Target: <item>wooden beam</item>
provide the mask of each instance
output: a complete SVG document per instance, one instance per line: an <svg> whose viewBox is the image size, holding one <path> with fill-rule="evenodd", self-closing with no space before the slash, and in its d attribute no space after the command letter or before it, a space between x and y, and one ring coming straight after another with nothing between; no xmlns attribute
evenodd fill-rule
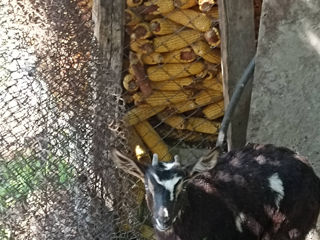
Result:
<svg viewBox="0 0 320 240"><path fill-rule="evenodd" d="M221 37L222 67L224 87L225 106L227 106L230 100L236 84L245 69L255 54L256 49L255 38L254 13L253 0L218 0L219 8ZM246 133L249 113L250 103L252 84L252 80L250 80L237 106L229 127L228 142L229 149L241 147L245 145L246 141Z"/></svg>
<svg viewBox="0 0 320 240"><path fill-rule="evenodd" d="M101 52L107 68L109 79L107 79L119 83L121 82L123 62L124 34L124 13L125 1L121 0L94 0L92 15L93 20L95 23L94 34L98 41Z"/></svg>

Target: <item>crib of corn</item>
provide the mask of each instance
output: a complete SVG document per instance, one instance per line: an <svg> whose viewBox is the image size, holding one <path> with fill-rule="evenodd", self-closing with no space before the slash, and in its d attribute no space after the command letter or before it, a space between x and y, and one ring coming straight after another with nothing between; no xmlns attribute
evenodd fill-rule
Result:
<svg viewBox="0 0 320 240"><path fill-rule="evenodd" d="M129 107L122 120L130 130L131 136L130 143L139 161L150 161L151 153L157 153L162 161L171 161L170 144L163 139L169 138L189 142L201 142L204 138L214 146L222 117L224 113L223 94L223 88L220 64L221 60L220 49L220 39L218 21L218 8L216 0L126 0L125 19L126 36L128 48L128 68L123 77L123 84L125 99Z"/></svg>

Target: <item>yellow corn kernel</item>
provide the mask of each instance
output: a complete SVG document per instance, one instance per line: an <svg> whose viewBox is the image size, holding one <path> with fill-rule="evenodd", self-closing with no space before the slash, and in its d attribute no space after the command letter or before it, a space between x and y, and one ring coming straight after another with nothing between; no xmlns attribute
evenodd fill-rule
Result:
<svg viewBox="0 0 320 240"><path fill-rule="evenodd" d="M142 17L136 14L136 13L129 9L125 9L125 19L126 25L131 26L138 24L140 21L141 23Z"/></svg>
<svg viewBox="0 0 320 240"><path fill-rule="evenodd" d="M192 63L170 64L166 64L159 66L151 66L147 68L147 72L148 76L151 81L161 81L185 77L199 73L204 70L205 66L203 62L194 62Z"/></svg>
<svg viewBox="0 0 320 240"><path fill-rule="evenodd" d="M155 18L157 19L153 19L150 24L151 31L156 35L164 35L174 33L178 31L182 26L168 19L162 18Z"/></svg>
<svg viewBox="0 0 320 240"><path fill-rule="evenodd" d="M176 91L182 89L183 87L191 85L193 82L193 78L191 77L187 77L185 78L181 78L172 80L157 82L151 82L151 87L152 89L161 90L165 90Z"/></svg>
<svg viewBox="0 0 320 240"><path fill-rule="evenodd" d="M168 146L164 143L159 135L153 128L148 121L144 121L139 123L134 126L137 132L143 140L144 142L152 152L153 153L157 153L159 158L159 160L165 161L169 161L172 159Z"/></svg>
<svg viewBox="0 0 320 240"><path fill-rule="evenodd" d="M163 56L159 53L154 52L154 53L142 55L142 59L141 57L143 63L146 64L150 65L154 65L158 64L163 63Z"/></svg>
<svg viewBox="0 0 320 240"><path fill-rule="evenodd" d="M221 100L223 97L222 93L218 91L210 90L205 89L205 90L200 91L195 97L195 103L198 105L203 106L209 103L215 102Z"/></svg>
<svg viewBox="0 0 320 240"><path fill-rule="evenodd" d="M179 9L166 14L164 14L164 16L173 21L180 24L199 31L204 32L209 31L212 24L212 23L211 19L204 14L190 9L186 9L182 10L183 9Z"/></svg>
<svg viewBox="0 0 320 240"><path fill-rule="evenodd" d="M214 27L209 31L207 31L204 35L204 37L210 46L215 47L219 46L220 44L220 34L218 29Z"/></svg>
<svg viewBox="0 0 320 240"><path fill-rule="evenodd" d="M188 90L178 91L160 91L154 90L151 95L147 97L143 97L142 93L138 93L134 94L133 98L134 98L136 104L139 104L145 102L145 103L150 105L151 106L168 106L172 104L184 101L186 101L192 97L192 91Z"/></svg>
<svg viewBox="0 0 320 240"><path fill-rule="evenodd" d="M159 114L157 115L160 120L168 125L173 128L182 130L185 129L186 129L186 120L183 116L179 115L177 115L167 116L163 114Z"/></svg>
<svg viewBox="0 0 320 240"><path fill-rule="evenodd" d="M132 109L125 114L124 119L123 119L126 125L129 126L137 124L137 123L145 120L155 115L165 109L165 106L156 106L158 107L151 106L147 104L142 104Z"/></svg>
<svg viewBox="0 0 320 240"><path fill-rule="evenodd" d="M153 52L153 42L150 40L145 39L141 39L139 40L132 40L130 43L130 49L135 52L143 54L149 54Z"/></svg>
<svg viewBox="0 0 320 240"><path fill-rule="evenodd" d="M194 42L191 46L193 50L195 53L196 54L201 57L207 61L212 63L219 64L221 63L221 58L220 49L214 48L213 50L209 45L209 44L204 41L201 40L201 41Z"/></svg>
<svg viewBox="0 0 320 240"><path fill-rule="evenodd" d="M176 8L185 9L190 8L197 5L198 4L197 0L174 0L174 6L178 7Z"/></svg>
<svg viewBox="0 0 320 240"><path fill-rule="evenodd" d="M134 151L135 153L136 158L141 162L146 163L144 164L149 164L151 160L147 150L147 148L141 138L137 133L133 126L127 128L128 132L128 142L130 149Z"/></svg>
<svg viewBox="0 0 320 240"><path fill-rule="evenodd" d="M215 19L218 19L219 17L219 13L218 8L219 7L215 6L211 8L211 10L206 13L207 15Z"/></svg>
<svg viewBox="0 0 320 240"><path fill-rule="evenodd" d="M154 38L154 48L155 52L169 52L171 51L180 49L188 46L194 42L200 39L202 35L199 31L193 30L184 30L182 31L167 35Z"/></svg>
<svg viewBox="0 0 320 240"><path fill-rule="evenodd" d="M216 0L198 0L199 7L200 11L205 12L211 11L209 10L216 4Z"/></svg>
<svg viewBox="0 0 320 240"><path fill-rule="evenodd" d="M203 118L195 117L191 117L187 119L186 129L192 131L200 132L210 134L217 134L220 127L220 124Z"/></svg>
<svg viewBox="0 0 320 240"><path fill-rule="evenodd" d="M223 116L224 114L224 102L222 99L221 101L211 104L205 107L202 111L204 115L205 115L207 119L212 120L216 119Z"/></svg>
<svg viewBox="0 0 320 240"><path fill-rule="evenodd" d="M123 81L123 85L125 89L129 92L134 92L138 90L138 85L137 85L135 80L133 76L134 75L128 74L124 77Z"/></svg>
<svg viewBox="0 0 320 240"><path fill-rule="evenodd" d="M178 103L173 105L172 107L176 112L181 113L196 109L196 108L200 108L201 106L197 104L196 104L194 100L189 100L184 102L180 102Z"/></svg>
<svg viewBox="0 0 320 240"><path fill-rule="evenodd" d="M186 48L185 48L170 52L166 53L163 53L163 63L186 63L193 62L197 57L192 48L188 47Z"/></svg>
<svg viewBox="0 0 320 240"><path fill-rule="evenodd" d="M200 83L201 87L206 88L204 89L209 89L217 91L222 93L223 91L223 85L218 81L216 77L214 78L207 78L205 79Z"/></svg>
<svg viewBox="0 0 320 240"><path fill-rule="evenodd" d="M210 97L209 93L207 93L213 91L211 90L202 90L190 100L184 102L180 102L173 105L171 108L175 111L179 113L181 113L189 111L194 110L203 106L205 106L211 103L213 103L219 101L223 99L223 96L221 92L214 91L212 92L216 95Z"/></svg>
<svg viewBox="0 0 320 240"><path fill-rule="evenodd" d="M128 7L136 7L142 4L143 2L143 0L127 0L126 2Z"/></svg>
<svg viewBox="0 0 320 240"><path fill-rule="evenodd" d="M152 8L152 10L148 12L151 14L161 14L170 12L174 10L174 5L173 0L150 0L144 3L144 5L148 7Z"/></svg>
<svg viewBox="0 0 320 240"><path fill-rule="evenodd" d="M148 38L152 36L152 33L150 27L148 23L142 22L143 23L138 23L134 28L130 37L131 37L132 40L140 39L144 39Z"/></svg>
<svg viewBox="0 0 320 240"><path fill-rule="evenodd" d="M167 117L160 114L158 114L158 116L163 122L172 127L176 129L182 130L186 130L200 132L210 134L216 134L218 130L219 126L220 127L218 123L213 122L203 118L195 117L191 117L187 118L187 119L180 115L175 115Z"/></svg>

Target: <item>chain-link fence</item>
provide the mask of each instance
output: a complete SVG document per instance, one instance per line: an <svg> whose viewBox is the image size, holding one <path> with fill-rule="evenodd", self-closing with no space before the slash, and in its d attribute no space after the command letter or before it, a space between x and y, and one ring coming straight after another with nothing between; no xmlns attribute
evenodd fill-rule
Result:
<svg viewBox="0 0 320 240"><path fill-rule="evenodd" d="M157 152L164 161L171 160L173 154L180 154L183 161L192 161L214 146L224 108L220 61L218 11L215 1L178 0L150 1L128 0L122 15L124 36L122 40L123 48L122 79L110 79L108 67L93 36L93 22L91 18L92 0L62 0L58 1L42 0L3 0L0 4L0 87L0 239L136 239L151 238L149 218L143 196L143 187L136 179L116 170L109 156L110 151L114 146L143 161L149 161L152 153Z"/></svg>

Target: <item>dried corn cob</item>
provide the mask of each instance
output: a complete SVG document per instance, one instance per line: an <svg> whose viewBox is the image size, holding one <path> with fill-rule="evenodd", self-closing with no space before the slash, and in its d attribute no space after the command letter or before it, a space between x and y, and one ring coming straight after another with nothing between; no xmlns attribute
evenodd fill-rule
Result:
<svg viewBox="0 0 320 240"><path fill-rule="evenodd" d="M193 110L197 108L200 108L201 106L197 104L196 104L194 100L189 100L184 102L180 102L178 103L173 105L172 108L175 112L181 113Z"/></svg>
<svg viewBox="0 0 320 240"><path fill-rule="evenodd" d="M167 116L163 114L158 114L157 116L160 120L168 125L173 128L182 130L185 129L186 129L186 121L187 121L183 116L179 115L177 115Z"/></svg>
<svg viewBox="0 0 320 240"><path fill-rule="evenodd" d="M145 72L145 70L143 64L135 52L130 52L129 56L130 64L130 68L132 69L133 75L136 81L136 84L139 86L140 90L145 97L150 95L152 92L151 85L150 87L150 82Z"/></svg>
<svg viewBox="0 0 320 240"><path fill-rule="evenodd" d="M203 118L193 117L191 117L187 118L187 119L180 115L175 115L167 117L163 115L159 114L157 116L165 123L170 126L176 129L183 130L187 130L205 133L212 134L216 134L220 126L216 123Z"/></svg>
<svg viewBox="0 0 320 240"><path fill-rule="evenodd" d="M155 90L151 95L147 97L143 97L142 93L137 93L133 95L134 100L136 104L139 104L144 102L152 106L167 106L176 103L184 101L186 101L192 97L192 91L188 90L180 91L161 91Z"/></svg>
<svg viewBox="0 0 320 240"><path fill-rule="evenodd" d="M216 4L216 0L198 0L199 7L200 11L205 12L211 11L209 10Z"/></svg>
<svg viewBox="0 0 320 240"><path fill-rule="evenodd" d="M140 39L144 39L148 38L152 36L152 33L149 24L145 22L141 22L143 23L138 23L134 28L131 35L131 39L133 40Z"/></svg>
<svg viewBox="0 0 320 240"><path fill-rule="evenodd" d="M151 21L150 26L152 32L157 35L164 35L174 33L179 30L182 26L170 20L163 18L156 18Z"/></svg>
<svg viewBox="0 0 320 240"><path fill-rule="evenodd" d="M161 81L185 77L199 73L204 70L205 66L204 63L200 62L193 62L195 63L175 64L167 64L160 66L152 66L147 68L147 73L151 81Z"/></svg>
<svg viewBox="0 0 320 240"><path fill-rule="evenodd" d="M163 142L159 135L153 128L148 121L144 121L135 125L135 128L137 132L143 140L144 142L149 148L153 153L157 153L159 157L160 160L165 161L170 161L172 158L167 145Z"/></svg>
<svg viewBox="0 0 320 240"><path fill-rule="evenodd" d="M223 97L222 93L218 91L210 90L206 90L208 89L204 90L203 90L195 96L195 103L198 105L203 106L209 103L215 102L221 100Z"/></svg>
<svg viewBox="0 0 320 240"><path fill-rule="evenodd" d="M143 63L150 65L154 65L162 63L188 63L194 61L197 57L193 50L189 47L185 48L171 52L167 53L163 53L163 54L155 52L147 55L143 55L142 58Z"/></svg>
<svg viewBox="0 0 320 240"><path fill-rule="evenodd" d="M147 148L141 138L137 133L134 127L128 127L128 142L130 149L134 150L136 158L140 161L138 162L142 162L146 164L147 164L151 162L150 156L148 153Z"/></svg>
<svg viewBox="0 0 320 240"><path fill-rule="evenodd" d="M129 9L125 9L125 19L126 25L132 26L138 24L142 20L141 16L138 15L133 11Z"/></svg>
<svg viewBox="0 0 320 240"><path fill-rule="evenodd" d="M143 2L143 0L127 0L126 2L128 7L136 7L142 4Z"/></svg>
<svg viewBox="0 0 320 240"><path fill-rule="evenodd" d="M163 63L163 56L159 53L154 52L154 53L142 55L142 59L141 57L143 63L145 64L152 65Z"/></svg>
<svg viewBox="0 0 320 240"><path fill-rule="evenodd" d="M196 80L200 80L204 78L208 75L208 70L206 67L203 71L197 74L196 73L194 77L195 79Z"/></svg>
<svg viewBox="0 0 320 240"><path fill-rule="evenodd" d="M130 43L130 49L135 52L143 54L148 54L152 53L154 48L153 46L153 42L150 40L144 39L140 39L142 40L132 40Z"/></svg>
<svg viewBox="0 0 320 240"><path fill-rule="evenodd" d="M220 93L216 91L206 90L202 90L190 100L183 102L178 103L173 105L172 108L175 111L181 113L193 110L201 107L221 100L223 97L222 93ZM214 92L214 96L210 96L210 92Z"/></svg>
<svg viewBox="0 0 320 240"><path fill-rule="evenodd" d="M202 35L201 33L195 30L184 30L179 32L159 37L154 38L154 48L155 52L168 52L186 47L192 43L200 39Z"/></svg>
<svg viewBox="0 0 320 240"><path fill-rule="evenodd" d="M219 17L219 13L218 8L219 7L215 6L211 8L211 10L206 13L207 15L215 19L218 19Z"/></svg>
<svg viewBox="0 0 320 240"><path fill-rule="evenodd" d="M217 64L220 64L221 62L221 58L220 49L211 49L207 42L200 40L202 41L198 41L192 44L191 46L193 50L196 54L209 62Z"/></svg>
<svg viewBox="0 0 320 240"><path fill-rule="evenodd" d="M151 85L152 89L161 90L177 90L175 91L182 89L183 87L191 85L193 82L193 78L191 77L187 77L185 78L181 78L172 80L157 82L151 82Z"/></svg>
<svg viewBox="0 0 320 240"><path fill-rule="evenodd" d="M219 127L220 129L220 124L203 118L193 117L191 117L187 119L186 129L192 131L200 132L204 133L213 134L217 134Z"/></svg>
<svg viewBox="0 0 320 240"><path fill-rule="evenodd" d="M197 57L193 50L189 47L181 49L172 52L164 53L163 56L163 63L186 63L193 62L196 58Z"/></svg>
<svg viewBox="0 0 320 240"><path fill-rule="evenodd" d="M224 102L222 99L221 101L211 104L204 108L202 112L206 117L208 119L213 120L223 116L224 114Z"/></svg>
<svg viewBox="0 0 320 240"><path fill-rule="evenodd" d="M174 6L181 9L185 9L190 8L197 5L197 0L174 0Z"/></svg>
<svg viewBox="0 0 320 240"><path fill-rule="evenodd" d="M203 32L209 31L212 24L212 23L211 19L204 14L190 9L185 9L183 10L179 9L166 14L164 14L164 16L173 21L180 24L194 29Z"/></svg>
<svg viewBox="0 0 320 240"><path fill-rule="evenodd" d="M217 91L222 93L223 91L223 87L221 83L221 82L218 81L217 78L207 78L203 80L200 84L200 86L206 89L209 89Z"/></svg>
<svg viewBox="0 0 320 240"><path fill-rule="evenodd" d="M134 125L151 117L164 110L165 108L165 106L151 106L147 104L142 104L144 105L140 105L132 109L125 114L124 119L123 119L126 125L129 126Z"/></svg>
<svg viewBox="0 0 320 240"><path fill-rule="evenodd" d="M212 27L212 29L204 34L204 37L210 46L215 47L219 46L220 44L220 34L218 29L214 27Z"/></svg>
<svg viewBox="0 0 320 240"><path fill-rule="evenodd" d="M123 85L125 89L129 92L134 92L138 90L138 85L137 85L135 80L133 76L131 74L127 74L124 78L123 81Z"/></svg>
<svg viewBox="0 0 320 240"><path fill-rule="evenodd" d="M151 8L150 10L149 8L149 14L161 14L170 12L174 10L174 7L173 0L149 0L149 1L144 3L145 6Z"/></svg>

